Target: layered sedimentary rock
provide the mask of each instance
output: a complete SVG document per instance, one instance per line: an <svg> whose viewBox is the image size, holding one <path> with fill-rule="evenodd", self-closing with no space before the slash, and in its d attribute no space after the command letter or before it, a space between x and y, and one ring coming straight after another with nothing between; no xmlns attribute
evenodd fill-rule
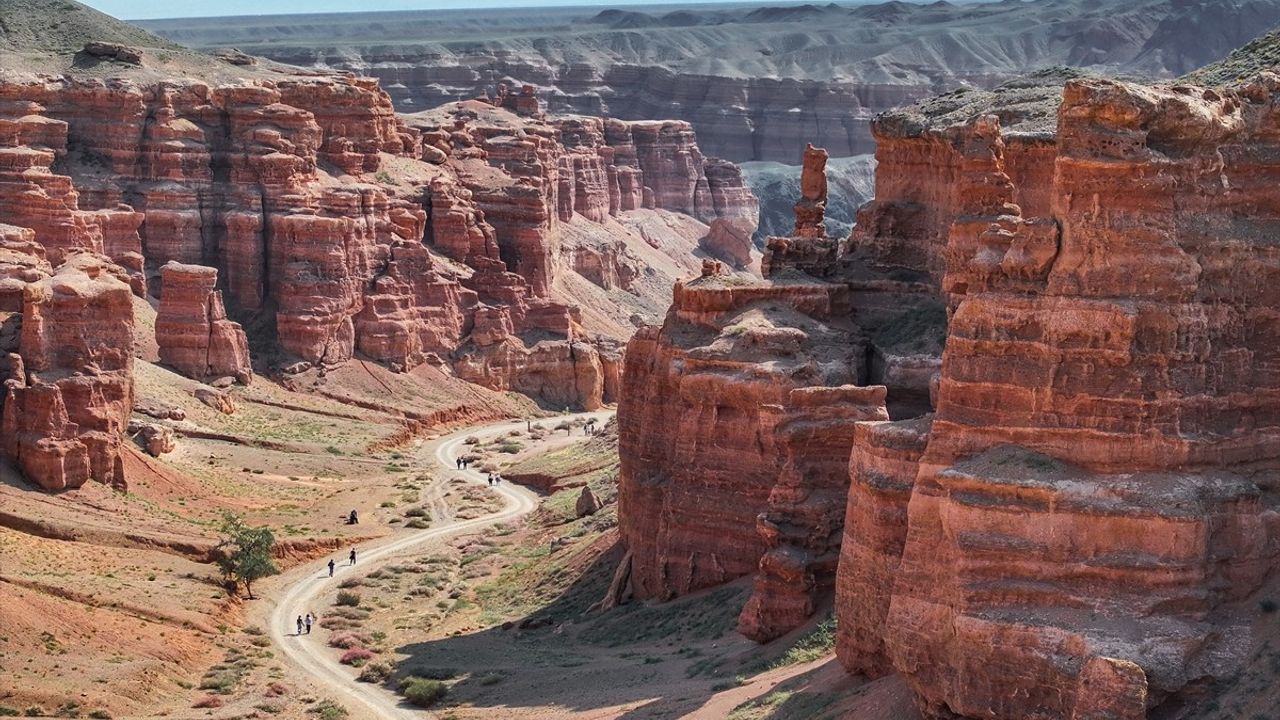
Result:
<svg viewBox="0 0 1280 720"><path fill-rule="evenodd" d="M54 266L75 250L102 253L129 271L135 293L164 290L159 327L163 360L191 377L250 377L246 340L228 316L272 330L281 363L340 364L360 354L403 370L431 360L492 388L526 391L557 407L598 406L617 390L616 340L584 330L564 291L553 298L558 278L575 271L605 289L627 289L642 270L640 262L606 232L577 234L572 246L561 246L561 222L603 224L642 205L649 183L660 190L649 206L688 214L742 231L754 230L753 199L731 168L703 158L687 123L657 123L643 130L590 118L546 121L530 88L487 102L469 102L405 122L375 80L239 64L231 75L217 74L223 60L205 59L215 80L189 78L160 81L141 71L108 81L76 75L6 75L0 79L0 212L15 226L28 227ZM167 262L189 269L161 283ZM718 183L715 198L707 192L709 166Z"/></svg>
<svg viewBox="0 0 1280 720"><path fill-rule="evenodd" d="M220 291L216 290L217 269L209 267L169 262L161 268L162 289L160 305L156 320L156 336L161 361L173 367L181 373L195 379L230 377L243 384L248 384L253 377L246 334L239 324L227 319Z"/></svg>
<svg viewBox="0 0 1280 720"><path fill-rule="evenodd" d="M885 622L906 537L908 504L919 468L919 462L928 441L931 418L925 417L903 421L858 423L854 429L848 464L849 485L835 597L835 614L838 619L836 649L839 659L849 671L879 678L893 670L884 650Z"/></svg>
<svg viewBox="0 0 1280 720"><path fill-rule="evenodd" d="M802 625L833 591L849 481L847 458L858 421L885 421L919 380L910 373L888 373L881 358L902 353L901 326L920 314L923 306L937 302L927 284L882 273L826 235L820 218L826 192L820 152L810 145L801 201L796 205L797 235L771 239L761 266L764 280L746 284L722 277L720 263L708 260L700 280L676 286L675 301L662 328L641 330L627 349L620 408L620 528L631 557L631 582L637 597L668 598L743 575L755 574L755 589L738 619L741 633L766 642ZM941 351L935 341L914 348L924 355Z"/></svg>
<svg viewBox="0 0 1280 720"><path fill-rule="evenodd" d="M838 581L839 655L848 668L873 674L900 671L927 717L1145 717L1152 708L1176 705L1237 671L1250 646L1248 621L1235 610L1276 564L1277 529L1268 512L1265 472L1277 464L1273 324L1274 251L1265 241L1274 192L1263 179L1274 165L1273 101L1280 79L1267 73L1235 88L1147 87L1098 79L1075 79L1012 116L1023 130L1003 126L1000 97L945 98L885 119L876 127L887 143L878 174L877 200L864 211L877 221L854 238L870 257L892 262L895 247L943 243L943 252L917 250L953 308L933 421L926 440L919 427L859 426L850 465L853 477ZM948 189L909 182L910 167L931 156L954 185ZM1049 126L1025 131L1027 120Z"/></svg>
<svg viewBox="0 0 1280 720"><path fill-rule="evenodd" d="M859 421L888 420L884 386L861 387L847 386L838 388L803 388L790 391L786 416L775 428L784 463L770 494L767 510L757 517L757 529L766 549L760 560L754 590L739 618L739 631L747 637L764 643L804 624L833 587L840 552L845 500L849 484L847 460L854 428Z"/></svg>
<svg viewBox="0 0 1280 720"><path fill-rule="evenodd" d="M631 579L636 597L666 599L756 572L766 549L777 549L781 559L791 538L765 538L757 528L757 516L769 511L782 469L785 443L778 428L790 420L794 432L801 433L807 416L818 418L829 413L830 441L838 443L834 429L846 418L863 417L875 400L856 388L865 352L859 335L844 321L839 289L815 279L778 280L766 286L743 287L715 274L675 286L673 305L662 328L641 328L627 348L618 418L621 465L619 492L620 531L632 558ZM795 493L780 487L776 499L798 514Z"/></svg>
<svg viewBox="0 0 1280 720"><path fill-rule="evenodd" d="M50 276L25 282L22 291L21 331L17 354L10 356L2 421L3 453L29 481L47 490L74 489L93 479L123 489L125 483L121 454L122 437L133 405L132 355L133 331L132 293L126 272L97 254L79 253L73 254Z"/></svg>

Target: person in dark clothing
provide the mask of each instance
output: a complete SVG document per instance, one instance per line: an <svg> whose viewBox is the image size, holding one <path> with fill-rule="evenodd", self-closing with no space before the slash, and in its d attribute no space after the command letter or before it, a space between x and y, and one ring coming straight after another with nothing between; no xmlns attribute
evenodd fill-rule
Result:
<svg viewBox="0 0 1280 720"><path fill-rule="evenodd" d="M331 558L328 563L329 577L333 577L335 569L335 561Z"/></svg>
<svg viewBox="0 0 1280 720"><path fill-rule="evenodd" d="M356 551L354 548L350 551L349 558L349 564L353 566L356 562Z"/></svg>
<svg viewBox="0 0 1280 720"><path fill-rule="evenodd" d="M303 633L303 628L304 622L302 616L298 616L296 622L297 631L296 634L301 636Z"/></svg>
<svg viewBox="0 0 1280 720"><path fill-rule="evenodd" d="M461 457L456 458L456 463L457 469L462 469L463 463L463 461Z"/></svg>
<svg viewBox="0 0 1280 720"><path fill-rule="evenodd" d="M349 514L347 524L352 525L359 523L357 511L353 509Z"/></svg>

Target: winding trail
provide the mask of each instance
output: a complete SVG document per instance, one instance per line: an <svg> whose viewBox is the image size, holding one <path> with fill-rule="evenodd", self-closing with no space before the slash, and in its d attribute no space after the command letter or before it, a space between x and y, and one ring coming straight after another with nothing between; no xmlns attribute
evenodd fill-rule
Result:
<svg viewBox="0 0 1280 720"><path fill-rule="evenodd" d="M423 720L434 716L428 712L402 703L399 698L381 685L357 682L352 668L339 664L335 652L320 640L323 633L299 636L292 632L295 618L315 609L318 597L348 575L364 575L386 565L404 553L425 544L523 516L538 508L538 495L516 484L504 482L492 488L507 501L500 512L469 520L450 520L431 528L408 534L397 534L375 543L364 543L358 550L358 563L354 567L346 564L345 551L337 552L339 562L333 578L329 577L325 561L319 561L291 571L292 578L277 598L269 623L269 637L285 657L316 681L315 694L328 695L348 706L355 717ZM525 427L525 420L520 420L465 429L422 445L417 454L418 459L477 484L485 483L485 475L477 470L458 470L454 461L462 452L467 437L491 437ZM613 414L611 410L569 416L603 421Z"/></svg>

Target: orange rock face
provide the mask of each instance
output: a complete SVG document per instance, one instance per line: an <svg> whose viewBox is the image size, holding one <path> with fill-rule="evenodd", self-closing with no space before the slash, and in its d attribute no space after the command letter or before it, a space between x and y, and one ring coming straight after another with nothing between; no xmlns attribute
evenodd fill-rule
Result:
<svg viewBox="0 0 1280 720"><path fill-rule="evenodd" d="M642 270L620 241L581 242L562 248L560 223L612 223L611 216L642 206L646 182L660 188L671 209L753 230L752 199L738 175L717 165L718 200L708 194L707 166L686 123L637 134L629 123L611 128L595 118L547 122L530 87L489 103L466 103L405 120L375 81L350 76L247 71L240 81L181 79L7 76L0 84L0 217L35 234L31 241L54 267L79 250L100 253L124 269L136 295L164 286L159 327L163 360L191 377L251 377L245 335L229 317L274 325L280 363L340 364L360 354L401 370L432 361L492 388L525 391L556 407L596 407L615 396L619 383L617 338L599 338L583 329L577 308L551 298L558 278L573 270L605 289L626 289ZM18 279L3 289L4 303L20 313Z"/></svg>
<svg viewBox="0 0 1280 720"><path fill-rule="evenodd" d="M739 631L756 641L767 642L804 624L834 589L849 483L848 456L858 422L888 420L896 409L927 413L930 382L940 343L921 343L907 350L894 326L910 323L915 330L933 331L924 306L938 304L919 269L898 280L858 256L841 257L841 242L825 235L820 216L826 193L820 152L811 148L812 160L802 185L806 194L795 207L803 235L771 239L762 264L763 280L748 284L724 275L720 261L705 260L701 279L677 286L673 305L662 328L641 329L627 348L620 413L620 530L630 555L630 581L636 597L666 599L745 575L755 575L754 590L739 618ZM924 408L917 407L923 381Z"/></svg>
<svg viewBox="0 0 1280 720"><path fill-rule="evenodd" d="M767 549L770 553L769 586L785 582L785 577L823 571L812 566L826 560L835 569L824 534L812 544L779 532L768 519L765 534L756 528L761 513L782 523L801 513L820 515L838 529L842 517L843 494L835 507L815 496L820 507L807 507L794 486L808 467L785 462L787 442L841 443L839 427L856 419L869 419L883 412L882 397L856 386L864 353L856 334L839 313L839 288L813 279L784 281L746 288L715 275L676 285L673 304L662 328L641 328L627 348L618 417L621 466L619 493L620 531L632 558L631 579L636 597L666 599L756 572ZM786 588L787 603L805 604L808 588ZM848 483L842 460L831 479L837 485ZM792 552L803 556L784 563Z"/></svg>
<svg viewBox="0 0 1280 720"><path fill-rule="evenodd" d="M253 379L246 334L239 324L227 319L220 291L215 290L218 272L215 268L169 262L161 268L162 296L156 322L156 335L161 361L173 367L186 376L201 380L231 376L244 385Z"/></svg>
<svg viewBox="0 0 1280 720"><path fill-rule="evenodd" d="M878 123L886 152L877 171L877 200L862 211L853 244L881 263L903 256L926 263L952 309L931 429L898 424L858 426L850 465L852 480L838 580L839 656L855 672L903 674L927 717L1139 718L1237 670L1249 649L1249 617L1239 607L1276 563L1277 526L1265 505L1264 469L1276 463L1272 318L1277 307L1271 247L1262 242L1271 152L1276 76L1267 75L1232 89L1154 88L1094 79L1072 80L1050 106L1051 132L1010 132L980 97L973 111L925 106ZM910 166L931 157L952 181L948 189L910 181ZM1052 176L1038 165L1052 155Z"/></svg>
<svg viewBox="0 0 1280 720"><path fill-rule="evenodd" d="M24 284L18 354L10 357L2 421L3 452L29 481L45 489L54 491L80 487L89 479L124 488L121 443L133 402L132 357L132 293L124 270L93 254L73 254L53 275Z"/></svg>

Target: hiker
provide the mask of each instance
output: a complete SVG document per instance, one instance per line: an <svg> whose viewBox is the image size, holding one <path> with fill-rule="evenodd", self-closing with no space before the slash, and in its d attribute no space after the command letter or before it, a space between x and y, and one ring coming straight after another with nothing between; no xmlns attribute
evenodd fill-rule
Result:
<svg viewBox="0 0 1280 720"><path fill-rule="evenodd" d="M335 561L331 558L328 563L329 575L330 579L334 576L335 566Z"/></svg>
<svg viewBox="0 0 1280 720"><path fill-rule="evenodd" d="M353 566L356 562L356 549L352 548L349 555L349 564Z"/></svg>
<svg viewBox="0 0 1280 720"><path fill-rule="evenodd" d="M347 524L352 525L359 523L357 511L353 509L350 512L348 517Z"/></svg>
<svg viewBox="0 0 1280 720"><path fill-rule="evenodd" d="M463 464L463 460L461 456L460 455L457 459L456 457L456 463L457 469L462 469Z"/></svg>
<svg viewBox="0 0 1280 720"><path fill-rule="evenodd" d="M297 635L303 635L303 628L304 622L302 616L298 616L296 621L297 629Z"/></svg>
<svg viewBox="0 0 1280 720"><path fill-rule="evenodd" d="M305 617L304 621L305 629L305 634L310 634L313 623L313 618L312 613L308 612Z"/></svg>

